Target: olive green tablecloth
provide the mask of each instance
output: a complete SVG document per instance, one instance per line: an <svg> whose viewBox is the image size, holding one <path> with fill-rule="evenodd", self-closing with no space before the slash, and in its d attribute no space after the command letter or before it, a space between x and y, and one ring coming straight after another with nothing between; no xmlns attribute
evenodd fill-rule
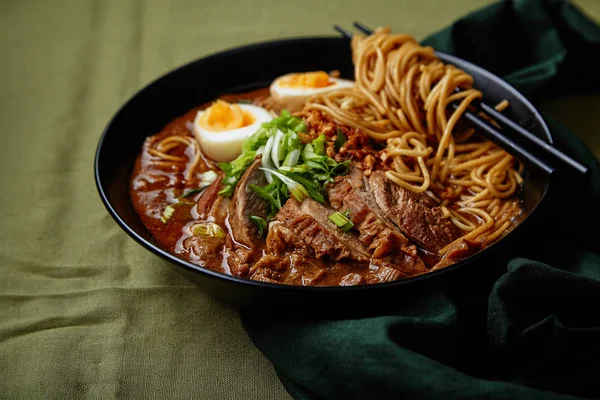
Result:
<svg viewBox="0 0 600 400"><path fill-rule="evenodd" d="M4 1L0 2L0 337L0 399L215 398L274 399L289 398L267 360L252 345L241 326L237 311L216 302L175 272L173 268L129 239L109 217L97 196L93 181L92 162L96 143L103 128L117 108L139 88L177 65L216 51L241 44L280 37L329 34L331 23L349 24L355 18L371 25L385 24L420 38L452 22L458 17L490 2L483 0L439 1L429 0L353 2L311 0L287 4L278 0L233 2L111 0ZM542 106L580 135L598 155L600 151L600 137L594 128L599 122L600 98L596 95L585 95L546 103ZM575 2L596 19L600 18L600 1L582 0Z"/></svg>

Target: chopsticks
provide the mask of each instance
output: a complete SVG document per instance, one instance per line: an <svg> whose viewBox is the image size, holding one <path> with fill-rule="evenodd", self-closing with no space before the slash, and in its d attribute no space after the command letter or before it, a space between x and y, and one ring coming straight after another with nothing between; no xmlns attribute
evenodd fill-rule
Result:
<svg viewBox="0 0 600 400"><path fill-rule="evenodd" d="M553 174L556 170L555 165L559 164L565 169L577 175L586 176L589 172L589 168L551 146L523 127L498 111L493 107L481 101L472 103L476 111L468 110L462 115L491 140L508 152L527 164L536 166L549 175ZM358 22L354 22L353 26L359 31L368 35L373 33L372 29ZM333 28L346 39L352 39L353 33L337 25ZM502 127L502 131L477 114L483 112L496 121ZM554 162L550 164L539 157L550 158ZM459 102L454 102L449 105L455 109L459 106Z"/></svg>

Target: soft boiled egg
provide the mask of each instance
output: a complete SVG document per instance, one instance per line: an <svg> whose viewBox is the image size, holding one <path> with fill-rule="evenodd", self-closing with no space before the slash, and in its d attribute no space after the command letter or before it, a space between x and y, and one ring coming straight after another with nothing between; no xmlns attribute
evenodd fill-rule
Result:
<svg viewBox="0 0 600 400"><path fill-rule="evenodd" d="M243 142L260 128L261 123L269 121L273 118L269 111L261 107L247 104L231 104L222 100L217 100L208 108L197 113L193 126L193 130L203 153L209 158L218 162L229 162L236 158L241 152Z"/></svg>
<svg viewBox="0 0 600 400"><path fill-rule="evenodd" d="M292 112L301 110L307 98L317 94L339 89L352 87L354 83L353 81L342 79L332 77L323 71L313 71L315 72L293 73L284 75L276 79L270 86L270 94L273 101L273 105L280 110L285 109Z"/></svg>

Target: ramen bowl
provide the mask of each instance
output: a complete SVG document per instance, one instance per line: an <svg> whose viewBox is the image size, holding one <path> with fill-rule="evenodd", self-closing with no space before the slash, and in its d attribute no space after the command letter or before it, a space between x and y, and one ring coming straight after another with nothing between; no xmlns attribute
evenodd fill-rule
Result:
<svg viewBox="0 0 600 400"><path fill-rule="evenodd" d="M173 119L184 114L192 108L225 94L246 91L267 86L277 77L293 71L339 70L342 77L352 78L353 71L349 41L339 38L321 37L286 39L250 45L229 50L194 61L166 74L139 91L120 109L105 128L98 145L95 160L95 179L100 196L109 213L127 234L148 250L172 263L175 268L216 298L239 307L253 307L284 308L363 310L374 304L394 304L399 297L440 285L446 286L458 281L477 286L487 276L500 273L489 266L506 255L511 243L518 239L535 218L539 215L551 192L552 184L550 177L534 166L528 167L521 195L524 212L520 223L502 239L472 256L443 269L411 278L385 283L348 287L307 287L268 283L240 278L209 270L179 258L159 246L146 229L133 208L129 195L130 175L145 138L158 132ZM552 144L552 138L544 120L528 100L510 85L491 73L466 61L437 51L439 59L462 69L474 77L474 87L483 92L485 102L495 104L505 99L512 105L506 112L508 116L548 143Z"/></svg>

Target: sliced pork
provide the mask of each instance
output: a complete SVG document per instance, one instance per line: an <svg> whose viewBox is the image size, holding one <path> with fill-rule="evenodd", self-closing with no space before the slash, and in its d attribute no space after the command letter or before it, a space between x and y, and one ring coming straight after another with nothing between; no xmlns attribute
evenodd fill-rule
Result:
<svg viewBox="0 0 600 400"><path fill-rule="evenodd" d="M258 230L248 217L252 215L266 218L266 202L248 187L252 184L263 186L267 184L263 173L260 169L261 163L259 156L242 176L237 185L229 207L229 215L228 220L230 231L227 237L226 254L229 267L233 276L247 276L251 262L258 256L262 247L263 238L259 237Z"/></svg>
<svg viewBox="0 0 600 400"><path fill-rule="evenodd" d="M425 265L418 255L416 246L410 242L394 224L385 219L371 194L367 191L362 183L362 173L356 167L350 176L339 178L327 191L329 201L333 209L344 212L349 211L351 220L358 235L358 239L372 252L372 258L376 260L383 260L401 270L404 274L413 275L426 272Z"/></svg>
<svg viewBox="0 0 600 400"><path fill-rule="evenodd" d="M334 211L308 198L301 203L291 197L276 216L276 220L270 224L266 247L269 253L276 254L281 252L288 247L297 248L310 247L318 259L326 256L337 261L345 259L363 262L368 262L370 258L369 250L355 237L351 234L343 231L327 219Z"/></svg>
<svg viewBox="0 0 600 400"><path fill-rule="evenodd" d="M440 207L430 198L426 195L412 192L397 185L387 179L382 171L374 171L367 180L367 188L373 195L378 206L388 219L397 225L407 237L415 242L428 252L435 253L442 248L460 236L460 230L449 219L444 217Z"/></svg>

